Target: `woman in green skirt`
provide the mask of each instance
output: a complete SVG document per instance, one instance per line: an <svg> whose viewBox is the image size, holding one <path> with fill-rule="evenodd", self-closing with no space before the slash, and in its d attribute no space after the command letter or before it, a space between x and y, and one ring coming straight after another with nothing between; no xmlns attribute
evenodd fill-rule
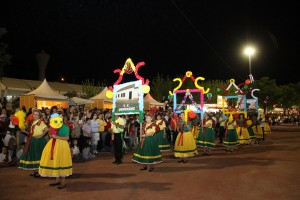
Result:
<svg viewBox="0 0 300 200"><path fill-rule="evenodd" d="M39 177L38 171L40 163L42 152L47 142L46 136L48 132L48 128L43 119L40 119L41 115L40 111L36 110L33 113L34 122L32 124L30 129L30 133L28 133L28 140L26 144L25 149L20 158L20 161L19 168L27 170L33 170L33 174L29 174L34 177Z"/></svg>
<svg viewBox="0 0 300 200"><path fill-rule="evenodd" d="M203 148L203 155L207 155L207 156L211 155L211 149L215 147L214 128L213 130L212 124L213 126L213 122L211 118L208 114L204 114L204 119L202 123L202 127L200 129L198 136L197 142L199 147Z"/></svg>
<svg viewBox="0 0 300 200"><path fill-rule="evenodd" d="M153 171L154 169L154 164L157 164L162 162L162 158L158 144L156 139L154 135L156 131L156 125L152 120L152 116L146 114L145 121L142 125L142 128L140 136L140 141L132 158L133 161L137 163L144 165L142 166L144 167L139 170L147 170L148 166L149 168L149 172Z"/></svg>
<svg viewBox="0 0 300 200"><path fill-rule="evenodd" d="M156 120L155 123L157 127L159 130L160 131L156 132L155 137L157 140L157 141L160 151L170 151L170 143L167 137L166 131L165 128L166 128L166 124L164 120L162 120L162 117L160 113L159 112L156 116Z"/></svg>
<svg viewBox="0 0 300 200"><path fill-rule="evenodd" d="M226 151L230 151L233 152L234 148L234 146L238 146L239 144L238 137L236 129L237 124L235 119L234 119L231 114L230 116L226 122L225 123L226 130L225 135L225 141L223 143L224 146L227 147Z"/></svg>

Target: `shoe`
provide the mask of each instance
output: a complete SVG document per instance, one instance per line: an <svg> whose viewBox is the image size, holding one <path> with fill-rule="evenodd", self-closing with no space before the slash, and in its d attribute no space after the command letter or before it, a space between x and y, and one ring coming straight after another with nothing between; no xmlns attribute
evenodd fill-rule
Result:
<svg viewBox="0 0 300 200"><path fill-rule="evenodd" d="M58 185L57 187L58 189L62 189L66 187L66 184L62 185Z"/></svg>
<svg viewBox="0 0 300 200"><path fill-rule="evenodd" d="M187 163L188 161L187 159L186 161L182 161L183 163Z"/></svg>
<svg viewBox="0 0 300 200"><path fill-rule="evenodd" d="M152 172L154 169L154 167L150 167L149 170L149 172Z"/></svg>
<svg viewBox="0 0 300 200"><path fill-rule="evenodd" d="M183 161L183 160L179 160L178 163L184 162Z"/></svg>
<svg viewBox="0 0 300 200"><path fill-rule="evenodd" d="M116 164L122 164L122 161L117 161Z"/></svg>
<svg viewBox="0 0 300 200"><path fill-rule="evenodd" d="M141 171L146 170L147 170L147 167L144 167L140 169Z"/></svg>
<svg viewBox="0 0 300 200"><path fill-rule="evenodd" d="M29 175L31 176L36 176L34 175L38 174L38 172L34 172Z"/></svg>
<svg viewBox="0 0 300 200"><path fill-rule="evenodd" d="M56 186L60 185L60 182L56 182L58 183L49 183L49 186Z"/></svg>
<svg viewBox="0 0 300 200"><path fill-rule="evenodd" d="M41 177L39 173L37 173L32 177L36 178Z"/></svg>
<svg viewBox="0 0 300 200"><path fill-rule="evenodd" d="M118 162L116 161L111 162L114 164L115 164Z"/></svg>

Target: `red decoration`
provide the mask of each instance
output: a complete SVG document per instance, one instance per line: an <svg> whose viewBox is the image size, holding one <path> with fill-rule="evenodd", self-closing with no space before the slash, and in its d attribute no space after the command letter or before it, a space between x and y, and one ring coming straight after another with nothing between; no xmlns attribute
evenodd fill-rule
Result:
<svg viewBox="0 0 300 200"><path fill-rule="evenodd" d="M250 84L251 82L248 78L245 82L246 85Z"/></svg>
<svg viewBox="0 0 300 200"><path fill-rule="evenodd" d="M19 125L19 120L17 116L12 116L11 120L12 124L16 126L17 125Z"/></svg>
<svg viewBox="0 0 300 200"><path fill-rule="evenodd" d="M188 114L188 115L190 119L194 119L196 117L196 113L194 111L190 111Z"/></svg>

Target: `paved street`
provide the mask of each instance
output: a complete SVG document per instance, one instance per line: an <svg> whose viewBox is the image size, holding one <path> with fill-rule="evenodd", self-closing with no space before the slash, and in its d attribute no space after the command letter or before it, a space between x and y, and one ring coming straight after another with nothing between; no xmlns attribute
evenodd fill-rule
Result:
<svg viewBox="0 0 300 200"><path fill-rule="evenodd" d="M245 200L249 199L300 200L300 126L285 125L272 127L272 134L268 136L265 142L256 146L248 146L232 153L228 152L222 147L216 148L211 156L202 156L200 151L198 156L190 159L188 163L179 163L171 157L172 153L163 153L163 163L157 165L154 172L140 171L140 166L131 162L132 153L126 153L123 165L112 165L113 157L112 153L100 153L92 160L81 163L74 163L74 175L67 179L68 184L66 188L61 190L48 186L48 183L54 180L49 178L34 178L29 176L29 171L21 170L16 167L0 168L0 200L13 199L41 199L45 200L52 199L57 200L61 199L82 200L97 199L118 200L134 200L145 199L149 200L206 199L234 199Z"/></svg>

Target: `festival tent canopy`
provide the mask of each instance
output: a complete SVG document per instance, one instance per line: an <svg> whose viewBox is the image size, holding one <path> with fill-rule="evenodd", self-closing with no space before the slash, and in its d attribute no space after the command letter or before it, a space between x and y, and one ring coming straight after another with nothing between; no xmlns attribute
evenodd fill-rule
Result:
<svg viewBox="0 0 300 200"><path fill-rule="evenodd" d="M44 80L40 86L34 90L24 95L34 95L35 97L49 99L65 100L69 98L68 97L63 95L56 92L51 88L46 80L45 78Z"/></svg>
<svg viewBox="0 0 300 200"><path fill-rule="evenodd" d="M95 101L87 99L77 97L73 97L69 99L69 105L82 105L90 103L93 104L91 103L95 103Z"/></svg>
<svg viewBox="0 0 300 200"><path fill-rule="evenodd" d="M28 110L28 108L37 107L39 110L43 107L49 107L56 106L59 108L65 107L64 108L68 107L68 97L63 95L56 92L49 86L49 85L45 78L41 85L39 87L34 90L25 94L20 96L20 107L25 106Z"/></svg>
<svg viewBox="0 0 300 200"><path fill-rule="evenodd" d="M92 103L88 103L87 102L86 107L95 108L93 107L102 108L107 108L111 109L112 107L113 100L106 97L106 93L108 90L108 89L106 86L99 94L95 96L90 98L90 100L91 100L95 101Z"/></svg>
<svg viewBox="0 0 300 200"><path fill-rule="evenodd" d="M144 108L145 110L149 110L150 108L155 106L158 107L164 107L165 105L165 103L162 103L155 100L150 94L149 92L144 98Z"/></svg>

